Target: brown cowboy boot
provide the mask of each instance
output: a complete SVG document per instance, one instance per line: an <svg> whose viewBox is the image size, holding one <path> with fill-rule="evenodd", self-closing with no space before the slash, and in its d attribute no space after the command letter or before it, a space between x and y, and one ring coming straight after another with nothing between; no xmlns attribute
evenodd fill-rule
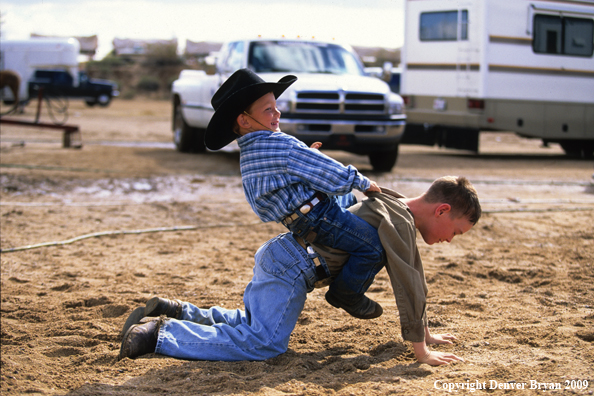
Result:
<svg viewBox="0 0 594 396"><path fill-rule="evenodd" d="M171 300L158 297L153 297L147 301L144 314L146 316L155 317L159 316L164 315L170 318L174 318L178 319L181 315L182 303L178 300Z"/></svg>
<svg viewBox="0 0 594 396"><path fill-rule="evenodd" d="M171 300L158 297L154 297L148 300L145 307L138 307L130 314L125 323L119 336L123 338L123 337L132 325L138 324L145 317L158 317L162 315L177 319L181 316L182 303L178 300Z"/></svg>
<svg viewBox="0 0 594 396"><path fill-rule="evenodd" d="M344 302L328 291L325 295L325 300L331 305L337 308L341 308L354 317L361 319L373 319L382 315L383 309L380 304L370 299L364 295L358 302L350 304Z"/></svg>
<svg viewBox="0 0 594 396"><path fill-rule="evenodd" d="M143 318L140 324L136 324L130 327L123 338L118 361L126 357L133 359L139 356L150 353L154 354L158 339L158 334L162 319L158 318Z"/></svg>

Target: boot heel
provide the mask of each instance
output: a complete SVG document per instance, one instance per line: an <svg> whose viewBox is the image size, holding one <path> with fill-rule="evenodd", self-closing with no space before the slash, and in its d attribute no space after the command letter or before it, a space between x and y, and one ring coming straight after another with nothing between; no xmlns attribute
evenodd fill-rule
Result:
<svg viewBox="0 0 594 396"><path fill-rule="evenodd" d="M123 338L126 333L131 326L140 323L141 319L145 317L145 308L143 307L138 307L130 314L126 321L120 334L120 338Z"/></svg>
<svg viewBox="0 0 594 396"><path fill-rule="evenodd" d="M158 297L153 297L147 301L145 309L145 316L151 317L155 317L159 316L164 315L170 318L178 318L181 312L181 303L177 300L171 300Z"/></svg>

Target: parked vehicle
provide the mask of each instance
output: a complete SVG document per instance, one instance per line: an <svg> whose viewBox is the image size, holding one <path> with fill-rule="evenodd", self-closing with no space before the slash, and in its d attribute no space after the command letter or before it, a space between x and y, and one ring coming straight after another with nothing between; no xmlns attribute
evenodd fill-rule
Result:
<svg viewBox="0 0 594 396"><path fill-rule="evenodd" d="M573 156L592 157L594 150L594 1L473 0L462 2L455 0L430 0L422 1L406 0L405 13L405 41L402 53L403 71L401 93L406 102L407 124L403 142L434 145L478 151L479 131L512 131L523 137L542 139L545 145L551 142L559 143L566 153Z"/></svg>
<svg viewBox="0 0 594 396"><path fill-rule="evenodd" d="M119 95L118 87L116 83L108 80L93 79L88 77L87 73L83 71L78 71L78 85L74 85L75 80L71 74L67 71L61 70L36 70L32 78L29 82L28 94L30 98L36 97L41 88L43 90L43 94L52 97L58 97L81 98L90 106L97 104L104 107L109 105L112 98Z"/></svg>
<svg viewBox="0 0 594 396"><path fill-rule="evenodd" d="M11 70L15 72L19 75L21 83L19 89L19 101L27 102L29 100L28 81L33 77L35 70L47 68L57 69L58 68L68 71L72 76L78 76L78 56L80 52L80 44L75 38L62 39L36 38L27 40L2 40L0 44L0 70ZM2 97L5 102L13 100L12 93L6 89L2 93ZM78 85L78 79L75 84Z"/></svg>
<svg viewBox="0 0 594 396"><path fill-rule="evenodd" d="M109 104L111 98L118 95L117 84L110 81L89 79L85 72L79 71L78 57L80 53L80 45L77 39L71 38L35 38L27 40L3 40L0 45L0 70L12 70L20 76L19 101L26 104L29 100L37 97L37 87L43 86L45 94L54 96L58 95L83 98L90 105L99 104L105 106ZM14 100L12 92L5 88L2 92L2 99L6 103Z"/></svg>
<svg viewBox="0 0 594 396"><path fill-rule="evenodd" d="M391 91L399 94L400 92L401 79L402 69L399 67L392 67L391 63L388 61L384 67L366 67L365 72L367 75L379 78L387 82L390 87Z"/></svg>
<svg viewBox="0 0 594 396"><path fill-rule="evenodd" d="M213 113L210 101L215 92L232 73L241 68L250 68L267 81L278 81L283 75L294 74L299 80L277 99L277 105L281 113L281 129L308 144L318 141L323 142L323 149L339 150L368 155L374 169L380 171L390 171L397 161L399 143L405 127L406 117L403 112L403 102L400 96L390 91L390 87L384 81L365 75L359 56L349 47L327 42L280 39L276 40L256 39L231 42L224 44L217 59L215 75L208 75L202 71L184 70L173 84L172 93L174 142L178 150L184 152L200 152L205 150L203 135Z"/></svg>

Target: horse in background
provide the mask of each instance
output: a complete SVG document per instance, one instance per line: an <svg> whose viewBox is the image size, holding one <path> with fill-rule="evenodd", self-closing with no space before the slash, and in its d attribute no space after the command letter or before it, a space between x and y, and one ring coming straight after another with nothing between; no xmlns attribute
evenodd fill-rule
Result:
<svg viewBox="0 0 594 396"><path fill-rule="evenodd" d="M0 90L3 90L6 86L10 89L13 95L13 107L7 111L0 113L0 117L1 116L14 112L18 109L19 105L19 91L21 80L19 75L15 72L11 70L2 70L0 73Z"/></svg>

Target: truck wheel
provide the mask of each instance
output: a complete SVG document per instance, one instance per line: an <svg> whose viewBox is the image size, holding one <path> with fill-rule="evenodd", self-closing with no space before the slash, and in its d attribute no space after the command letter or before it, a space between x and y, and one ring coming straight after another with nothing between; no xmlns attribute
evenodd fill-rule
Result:
<svg viewBox="0 0 594 396"><path fill-rule="evenodd" d="M205 130L203 129L190 127L185 121L182 114L180 106L176 106L174 128L174 143L178 151L189 153L197 153L204 152L206 148L204 141Z"/></svg>
<svg viewBox="0 0 594 396"><path fill-rule="evenodd" d="M567 140L559 142L561 147L564 151L567 156L577 158L589 159L593 158L594 154L594 141L582 140Z"/></svg>
<svg viewBox="0 0 594 396"><path fill-rule="evenodd" d="M111 100L111 96L106 94L102 94L96 98L96 102L101 106L103 107L107 107L109 104Z"/></svg>
<svg viewBox="0 0 594 396"><path fill-rule="evenodd" d="M390 151L373 152L369 154L369 159L374 171L381 172L390 172L396 163L397 162L398 154L399 147L397 145L394 150Z"/></svg>
<svg viewBox="0 0 594 396"><path fill-rule="evenodd" d="M92 100L85 100L86 105L90 107L91 107L95 106L96 102L94 99Z"/></svg>

